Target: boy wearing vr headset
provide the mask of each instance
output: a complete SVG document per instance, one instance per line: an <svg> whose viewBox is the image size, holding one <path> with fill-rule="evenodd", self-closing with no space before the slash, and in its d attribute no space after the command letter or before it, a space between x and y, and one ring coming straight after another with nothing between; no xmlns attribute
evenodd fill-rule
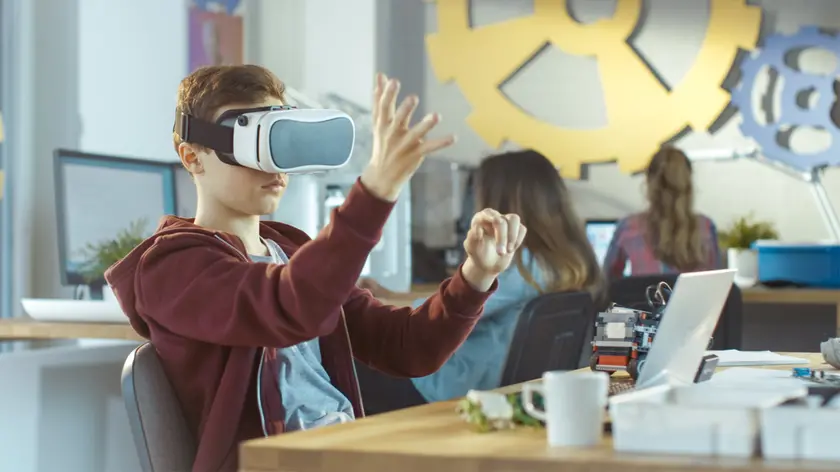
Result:
<svg viewBox="0 0 840 472"><path fill-rule="evenodd" d="M434 113L411 125L418 98L409 96L396 108L399 82L377 75L373 100L374 148L369 164L331 220L314 240L286 224L260 221L260 216L274 212L289 180L284 171L336 168L349 158L348 145L352 150L352 121L340 112L325 110L295 110L285 106L283 85L271 72L259 66L217 66L200 69L181 81L174 144L184 166L193 175L199 197L195 220L165 216L155 234L109 270L106 276L135 331L152 342L199 444L193 470L235 470L238 442L251 438L346 421L365 415L353 365L353 358L392 376L421 377L436 371L462 343L481 314L483 303L494 289L496 276L507 268L526 234L517 217L486 210L474 215L465 246L468 257L454 277L443 282L437 294L416 310L385 306L355 285L369 253L377 243L400 190L420 166L425 155L452 145L453 137L428 138L439 119Z"/></svg>

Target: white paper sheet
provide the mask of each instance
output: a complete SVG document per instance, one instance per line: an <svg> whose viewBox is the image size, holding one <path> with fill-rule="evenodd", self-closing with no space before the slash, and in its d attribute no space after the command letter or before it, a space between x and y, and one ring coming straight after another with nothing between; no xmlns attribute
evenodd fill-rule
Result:
<svg viewBox="0 0 840 472"><path fill-rule="evenodd" d="M815 385L815 383L792 376L792 370L759 369L740 367L736 367L716 373L708 382L710 385L714 385L718 387L741 387L751 389L786 389L810 385Z"/></svg>
<svg viewBox="0 0 840 472"><path fill-rule="evenodd" d="M747 366L789 365L806 365L810 363L807 359L782 355L769 351L752 351L725 350L721 351L707 351L707 354L714 354L718 356L719 360L718 367Z"/></svg>

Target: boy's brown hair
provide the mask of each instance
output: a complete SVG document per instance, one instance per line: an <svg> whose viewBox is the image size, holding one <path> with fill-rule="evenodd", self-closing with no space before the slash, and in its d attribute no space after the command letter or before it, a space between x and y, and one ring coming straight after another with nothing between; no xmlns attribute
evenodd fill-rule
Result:
<svg viewBox="0 0 840 472"><path fill-rule="evenodd" d="M256 65L226 65L222 66L210 66L199 68L181 81L177 94L176 119L182 112L203 120L212 120L215 114L221 107L236 103L256 103L271 97L285 101L285 86L269 69ZM173 140L176 153L182 141L178 133L173 131Z"/></svg>

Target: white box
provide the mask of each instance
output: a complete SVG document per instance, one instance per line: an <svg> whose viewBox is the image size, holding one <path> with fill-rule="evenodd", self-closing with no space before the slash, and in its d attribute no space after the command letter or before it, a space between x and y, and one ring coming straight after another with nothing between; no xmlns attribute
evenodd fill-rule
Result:
<svg viewBox="0 0 840 472"><path fill-rule="evenodd" d="M761 409L776 406L791 398L799 398L808 395L806 386L763 390L717 386L707 383L684 386L659 386L610 398L610 413L612 424L613 445L617 451L711 456L750 457L758 454Z"/></svg>
<svg viewBox="0 0 840 472"><path fill-rule="evenodd" d="M780 406L766 409L761 414L761 437L762 453L766 458L781 459L798 459L840 461L840 448L837 443L837 433L840 422L840 409L830 407L812 408L805 406Z"/></svg>

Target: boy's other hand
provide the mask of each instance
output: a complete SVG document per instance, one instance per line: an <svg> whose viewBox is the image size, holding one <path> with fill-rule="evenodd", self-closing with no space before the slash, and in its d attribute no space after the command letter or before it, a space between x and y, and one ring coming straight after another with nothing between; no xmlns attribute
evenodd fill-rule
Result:
<svg viewBox="0 0 840 472"><path fill-rule="evenodd" d="M418 98L412 95L404 99L397 109L396 102L400 87L399 81L388 78L382 74L377 74L373 97L373 149L371 159L361 178L362 183L371 193L387 201L395 201L403 185L412 177L423 161L426 155L447 147L454 143L454 137L450 135L442 138L426 139L427 134L440 122L440 117L437 113L428 114L418 123L409 128L412 116L418 105Z"/></svg>
<svg viewBox="0 0 840 472"><path fill-rule="evenodd" d="M479 291L487 291L497 276L509 267L513 256L523 243L527 230L521 223L519 215L513 214L503 215L493 209L484 209L473 217L464 243L464 247L468 257L462 268L462 272L467 282Z"/></svg>

